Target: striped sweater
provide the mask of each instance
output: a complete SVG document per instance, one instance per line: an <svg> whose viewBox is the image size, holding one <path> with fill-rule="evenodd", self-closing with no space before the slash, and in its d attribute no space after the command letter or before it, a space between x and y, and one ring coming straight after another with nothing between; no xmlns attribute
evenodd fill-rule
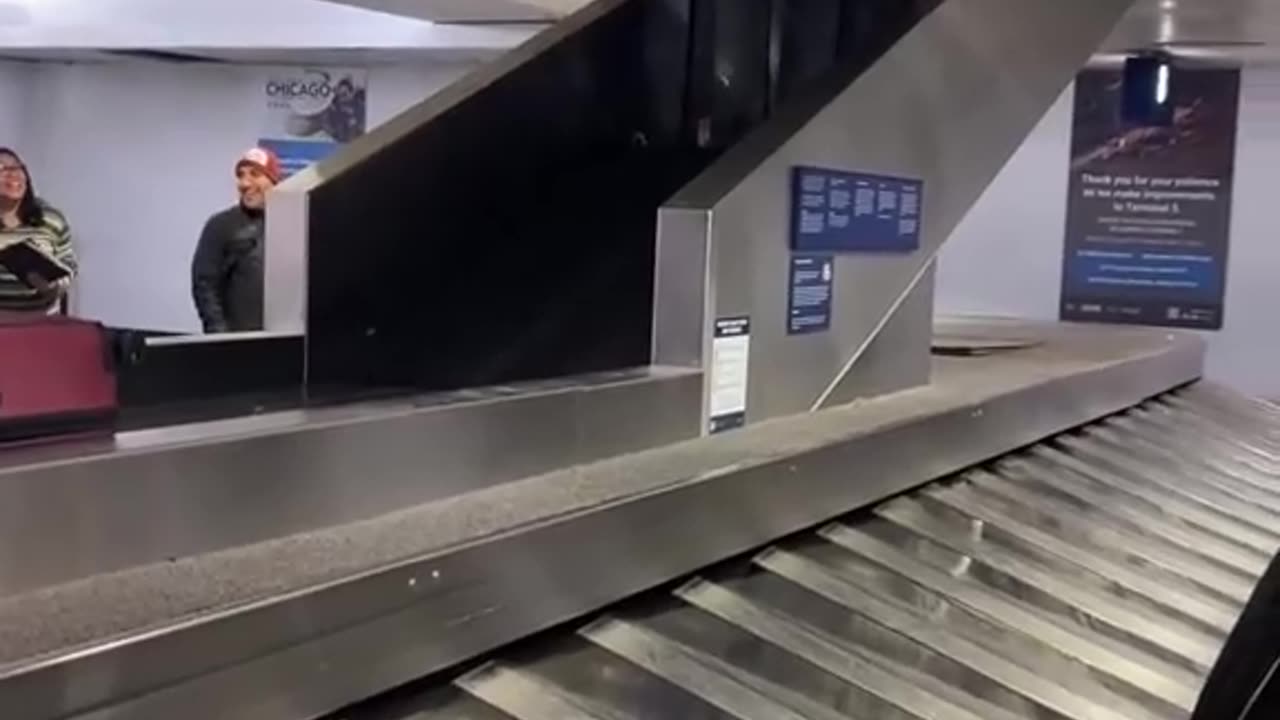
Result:
<svg viewBox="0 0 1280 720"><path fill-rule="evenodd" d="M39 226L20 225L14 228L0 227L0 248L17 241L25 241L75 271L77 267L69 224L63 214L50 206L43 205L44 220ZM57 305L60 299L43 296L0 264L0 310L50 312ZM71 281L65 278L60 284L65 292Z"/></svg>

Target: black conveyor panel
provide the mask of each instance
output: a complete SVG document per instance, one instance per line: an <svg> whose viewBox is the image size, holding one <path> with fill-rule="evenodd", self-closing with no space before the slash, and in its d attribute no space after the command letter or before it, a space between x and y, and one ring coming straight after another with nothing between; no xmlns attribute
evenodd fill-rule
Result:
<svg viewBox="0 0 1280 720"><path fill-rule="evenodd" d="M805 0L600 0L570 22L582 26L360 163L325 180L309 198L309 381L313 389L381 386L441 390L644 365L649 362L656 209L790 97L836 92L939 0L853 0L817 3Z"/></svg>

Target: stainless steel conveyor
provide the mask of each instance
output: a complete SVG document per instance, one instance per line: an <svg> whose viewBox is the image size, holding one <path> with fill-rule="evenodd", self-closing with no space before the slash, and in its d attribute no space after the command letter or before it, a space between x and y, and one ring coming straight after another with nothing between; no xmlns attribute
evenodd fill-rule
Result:
<svg viewBox="0 0 1280 720"><path fill-rule="evenodd" d="M1280 541L1280 408L1201 383L1151 400L1128 411L1049 440L704 572L530 644L500 652L480 666L392 705L350 711L346 720L537 720L647 718L778 720L853 718L904 720L908 718L1130 720L1186 718L1238 615Z"/></svg>
<svg viewBox="0 0 1280 720"><path fill-rule="evenodd" d="M929 384L825 410L628 453L596 441L579 461L548 469L541 456L513 450L538 447L567 406L634 400L632 384L427 403L351 408L123 438L113 447L58 447L10 457L0 487L11 501L0 505L0 709L5 720L304 720L358 704L347 720L402 720L425 706L390 715L383 692L419 680L459 718L468 704L525 717L967 717L1130 717L1183 717L1267 557L1278 543L1280 426L1274 411L1201 383L1204 342L1161 330L964 321L938 325L943 335L974 339L985 355L935 357ZM623 431L623 425L573 431L583 442ZM488 458L505 447L505 475Z"/></svg>

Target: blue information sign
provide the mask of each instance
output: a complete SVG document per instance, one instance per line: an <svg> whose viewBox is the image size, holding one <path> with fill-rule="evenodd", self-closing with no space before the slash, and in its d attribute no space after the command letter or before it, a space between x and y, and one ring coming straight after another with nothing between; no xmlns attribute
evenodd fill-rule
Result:
<svg viewBox="0 0 1280 720"><path fill-rule="evenodd" d="M798 252L842 253L861 252L912 252L919 248L923 181L809 167L795 167L792 180L792 248Z"/></svg>
<svg viewBox="0 0 1280 720"><path fill-rule="evenodd" d="M789 278L788 335L806 334L825 331L830 328L831 322L834 270L834 258L829 255L795 255L790 258Z"/></svg>

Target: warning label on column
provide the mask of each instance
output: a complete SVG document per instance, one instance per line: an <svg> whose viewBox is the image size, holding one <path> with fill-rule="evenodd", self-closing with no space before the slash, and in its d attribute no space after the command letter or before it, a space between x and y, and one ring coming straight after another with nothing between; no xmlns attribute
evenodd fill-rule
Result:
<svg viewBox="0 0 1280 720"><path fill-rule="evenodd" d="M716 433L745 426L747 403L749 347L750 343L750 321L748 317L719 318L715 323L710 373L709 422L709 432Z"/></svg>

